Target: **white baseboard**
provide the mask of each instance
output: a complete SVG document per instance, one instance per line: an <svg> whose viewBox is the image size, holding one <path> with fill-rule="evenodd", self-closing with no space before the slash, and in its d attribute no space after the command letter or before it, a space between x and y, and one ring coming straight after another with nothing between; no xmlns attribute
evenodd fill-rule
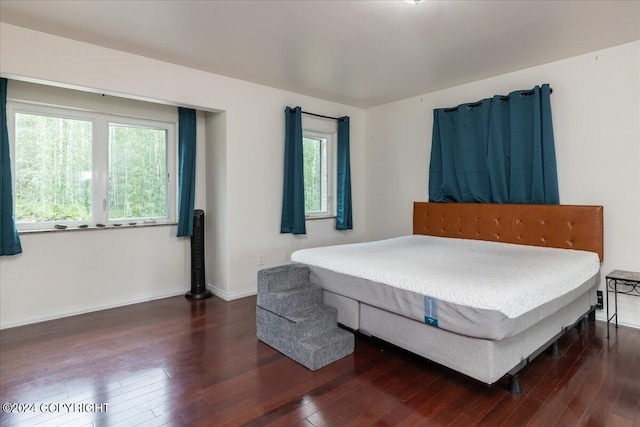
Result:
<svg viewBox="0 0 640 427"><path fill-rule="evenodd" d="M640 329L640 323L637 323L632 320L629 320L623 317L618 319L618 325L623 326L639 329ZM607 322L606 313L604 310L598 311L597 309L596 314L596 319L600 321ZM615 318L614 321L615 323Z"/></svg>
<svg viewBox="0 0 640 427"><path fill-rule="evenodd" d="M62 318L82 314L114 308L149 301L185 294L190 289L183 287L161 291L137 296L130 298L89 306L79 307L37 316L33 316L5 322L0 322L0 329L6 329L35 323Z"/></svg>
<svg viewBox="0 0 640 427"><path fill-rule="evenodd" d="M230 293L224 290L218 288L213 285L208 283L207 288L216 296L226 301L229 301L250 296L257 294L257 288L248 289L238 292Z"/></svg>

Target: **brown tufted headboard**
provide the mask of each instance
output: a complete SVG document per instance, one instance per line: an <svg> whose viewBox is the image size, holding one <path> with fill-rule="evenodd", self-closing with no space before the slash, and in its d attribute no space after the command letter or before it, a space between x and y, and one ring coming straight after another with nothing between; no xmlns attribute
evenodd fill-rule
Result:
<svg viewBox="0 0 640 427"><path fill-rule="evenodd" d="M413 233L425 235L471 239L560 248L584 250L598 253L602 262L604 254L603 243L603 206L505 204L463 203L442 203L414 202Z"/></svg>

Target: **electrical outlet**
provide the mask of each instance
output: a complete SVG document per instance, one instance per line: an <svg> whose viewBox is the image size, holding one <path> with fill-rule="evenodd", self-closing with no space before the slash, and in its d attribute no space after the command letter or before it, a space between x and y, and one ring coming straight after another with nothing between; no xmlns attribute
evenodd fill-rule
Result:
<svg viewBox="0 0 640 427"><path fill-rule="evenodd" d="M597 292L597 302L596 309L601 310L604 308L603 295L603 291L599 290Z"/></svg>
<svg viewBox="0 0 640 427"><path fill-rule="evenodd" d="M264 264L264 254L258 254L257 261L258 266L263 266Z"/></svg>
<svg viewBox="0 0 640 427"><path fill-rule="evenodd" d="M290 259L290 255L289 251L285 251L287 250L283 251L282 260L285 261L289 261Z"/></svg>

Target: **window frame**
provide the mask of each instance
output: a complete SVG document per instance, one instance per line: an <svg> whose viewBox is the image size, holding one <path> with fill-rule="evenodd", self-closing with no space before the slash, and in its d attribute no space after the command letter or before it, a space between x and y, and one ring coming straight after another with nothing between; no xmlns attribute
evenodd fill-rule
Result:
<svg viewBox="0 0 640 427"><path fill-rule="evenodd" d="M107 147L106 160L107 172L109 167L109 129L110 125L133 127L140 127L148 129L161 130L165 130L167 135L166 146L166 171L167 175L166 180L166 199L165 203L167 216L160 218L143 217L137 218L127 218L109 219L109 207L108 188L109 186L107 173L106 188L107 195L106 202L106 213L105 224L111 224L129 220L150 221L170 223L175 222L177 205L177 190L178 184L176 179L177 171L176 144L175 131L177 126L171 123L145 119L139 119L127 117L121 117L112 115L112 117L117 117L117 120L109 120L107 123ZM164 126L159 126L159 124L164 124ZM173 169L170 165L174 165Z"/></svg>
<svg viewBox="0 0 640 427"><path fill-rule="evenodd" d="M317 219L332 218L336 216L334 202L336 194L335 179L332 178L336 175L335 164L336 166L336 153L334 141L336 138L336 133L323 132L309 129L303 129L302 136L303 138L314 139L322 139L326 140L326 152L327 150L326 163L327 163L323 169L326 176L327 188L327 193L326 210L317 212L307 212L305 208L305 219L310 220Z"/></svg>
<svg viewBox="0 0 640 427"><path fill-rule="evenodd" d="M16 114L26 114L92 122L91 165L92 180L91 187L91 218L87 220L70 220L48 221L29 223L16 221L18 231L51 230L56 225L63 225L73 229L84 223L94 228L97 224L111 225L133 222L140 224L156 223L163 224L176 224L177 206L177 122L172 122L94 111L64 106L9 99L7 103L7 115L10 144L14 205L15 210L16 184ZM166 165L167 177L166 217L109 219L109 128L110 124L166 130Z"/></svg>

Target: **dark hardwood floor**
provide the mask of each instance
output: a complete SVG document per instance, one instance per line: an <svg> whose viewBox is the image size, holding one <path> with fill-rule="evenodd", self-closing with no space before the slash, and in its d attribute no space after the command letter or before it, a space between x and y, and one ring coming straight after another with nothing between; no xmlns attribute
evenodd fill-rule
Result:
<svg viewBox="0 0 640 427"><path fill-rule="evenodd" d="M21 408L14 404L7 408L26 411L1 413L1 426L172 425L334 426L338 425L531 426L619 426L640 427L640 330L621 327L607 341L605 323L590 321L586 331L571 330L559 341L562 357L554 358L544 353L524 369L520 378L524 393L515 396L505 391L504 383L488 386L378 341L357 335L355 353L313 373L255 339L255 296L227 303L217 298L191 302L182 297L176 297L0 331L0 394L2 403L27 404Z"/></svg>

